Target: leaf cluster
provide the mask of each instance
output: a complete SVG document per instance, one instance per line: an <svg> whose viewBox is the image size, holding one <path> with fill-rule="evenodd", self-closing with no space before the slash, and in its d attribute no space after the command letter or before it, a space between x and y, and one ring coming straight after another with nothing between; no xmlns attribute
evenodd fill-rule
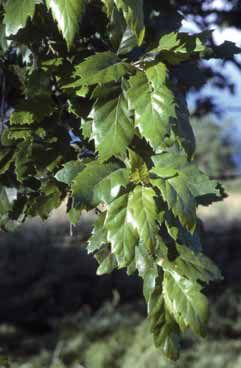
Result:
<svg viewBox="0 0 241 368"><path fill-rule="evenodd" d="M1 137L0 166L1 191L0 196L1 226L7 229L29 217L39 215L44 219L68 197L67 211L71 222L76 224L82 210L98 208L100 213L89 242L89 251L94 254L99 263L98 274L108 273L114 269L126 268L129 275L136 271L143 280L143 290L147 305L150 326L156 344L171 360L179 357L179 341L181 332L190 327L196 334L204 336L208 312L207 300L202 291L204 284L221 278L220 272L212 262L202 254L199 236L199 221L195 212L199 205L208 205L224 196L222 188L200 171L193 160L195 141L184 96L178 83L175 68L187 62L195 62L201 58L219 57L223 47L212 49L208 43L209 31L191 35L179 31L182 17L170 6L168 28L162 27L162 7L142 0L105 0L99 1L65 0L7 0L1 6L3 36L1 44L1 67L3 71L5 100L3 104L4 125ZM10 85L18 85L17 92ZM232 53L240 51L233 47Z"/></svg>

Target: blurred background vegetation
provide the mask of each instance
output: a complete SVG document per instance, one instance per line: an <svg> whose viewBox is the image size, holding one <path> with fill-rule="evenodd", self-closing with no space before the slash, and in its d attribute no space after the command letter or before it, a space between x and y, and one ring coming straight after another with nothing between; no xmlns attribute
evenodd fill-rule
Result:
<svg viewBox="0 0 241 368"><path fill-rule="evenodd" d="M224 281L210 286L206 291L210 298L210 319L207 339L201 340L187 334L183 341L183 353L180 361L174 364L164 359L154 347L145 318L145 312L140 281L137 277L127 277L124 272L115 272L111 275L99 277L95 275L96 264L93 258L88 256L85 251L85 243L91 231L94 214L84 214L71 237L69 225L65 215L65 203L44 225L39 219L35 219L10 234L0 232L0 368L193 368L241 368L241 228L240 129L238 129L240 114L227 115L223 105L213 101L212 94L214 87L222 91L229 89L231 94L230 101L240 99L239 88L230 82L231 74L226 79L224 68L216 70L207 65L203 65L213 84L208 97L203 95L201 84L188 93L195 93L195 109L192 120L197 140L197 150L196 159L203 170L212 176L221 178L228 194L225 200L210 207L200 209L200 216L203 222L203 244L205 252L219 265L224 275ZM201 29L213 26L220 30L231 29L234 33L240 29L241 6L239 1L233 0L221 1L199 0L185 1L172 1L178 4L192 26L196 25ZM240 75L240 58L227 61L235 65L236 75Z"/></svg>

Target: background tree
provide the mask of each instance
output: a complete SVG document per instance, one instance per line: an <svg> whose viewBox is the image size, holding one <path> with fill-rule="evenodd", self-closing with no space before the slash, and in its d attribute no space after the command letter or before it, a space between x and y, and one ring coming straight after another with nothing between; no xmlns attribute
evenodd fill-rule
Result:
<svg viewBox="0 0 241 368"><path fill-rule="evenodd" d="M239 171L235 157L239 151L238 143L234 141L230 135L230 130L232 130L232 125L227 122L222 124L215 122L209 117L203 119L192 119L192 125L196 137L197 145L196 154L195 156L201 169L206 173L213 177L226 178L233 175L238 175Z"/></svg>

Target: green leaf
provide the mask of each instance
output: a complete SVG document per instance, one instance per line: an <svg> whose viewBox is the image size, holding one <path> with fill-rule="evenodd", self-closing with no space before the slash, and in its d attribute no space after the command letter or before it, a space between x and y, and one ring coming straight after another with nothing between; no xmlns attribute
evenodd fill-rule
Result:
<svg viewBox="0 0 241 368"><path fill-rule="evenodd" d="M95 105L92 111L91 116L93 120L92 136L95 142L97 150L99 151L99 156L102 161L106 161L113 156L124 156L128 147L134 136L134 124L130 115L127 102L124 96L122 95L107 101L99 100Z"/></svg>
<svg viewBox="0 0 241 368"><path fill-rule="evenodd" d="M197 283L183 277L171 268L167 266L163 268L165 269L163 284L163 294L166 306L170 313L171 313L182 330L190 327L195 333L201 336L205 336L205 327L208 317L208 305L207 298L201 292L201 286Z"/></svg>
<svg viewBox="0 0 241 368"><path fill-rule="evenodd" d="M84 139L89 140L91 139L92 133L92 120L90 119L81 119L81 129Z"/></svg>
<svg viewBox="0 0 241 368"><path fill-rule="evenodd" d="M151 183L160 190L163 198L168 204L168 208L172 211L174 215L178 217L182 225L186 227L191 231L195 231L196 221L196 206L200 198L202 199L201 203L211 203L220 194L216 182L211 180L204 174L200 171L196 165L188 161L185 155L178 153L164 153L160 155L153 156L152 159L156 166L149 172L159 177L161 179L151 179Z"/></svg>
<svg viewBox="0 0 241 368"><path fill-rule="evenodd" d="M51 95L50 88L51 90L50 79L48 73L43 70L39 69L31 71L30 72L26 74L25 84L25 88L24 92L26 97L29 98L37 97L42 96L50 97Z"/></svg>
<svg viewBox="0 0 241 368"><path fill-rule="evenodd" d="M79 161L70 161L66 163L65 163L63 168L56 173L55 176L56 180L57 180L60 182L70 185L73 180L84 168L84 164Z"/></svg>
<svg viewBox="0 0 241 368"><path fill-rule="evenodd" d="M164 34L160 39L158 47L154 51L153 49L151 53L160 52L160 57L170 63L174 65L190 59L194 56L203 53L206 49L205 42L210 34L209 32L204 32L194 35L190 35L186 33L178 32L171 32L173 33Z"/></svg>
<svg viewBox="0 0 241 368"><path fill-rule="evenodd" d="M130 78L130 84L131 86L128 92L128 96L131 108L135 111L135 122L139 129L141 134L151 145L155 150L161 147L165 147L165 138L170 132L171 127L170 122L171 118L175 117L175 102L173 94L165 84L157 88L158 82L148 80L147 76L142 72L138 72L136 75ZM149 74L149 78L153 77L154 73Z"/></svg>
<svg viewBox="0 0 241 368"><path fill-rule="evenodd" d="M180 353L180 330L178 326L174 320L170 318L165 321L165 322L159 332L155 334L154 339L154 340L156 347L161 348L161 349L163 353L167 358L175 361L178 360Z"/></svg>
<svg viewBox="0 0 241 368"><path fill-rule="evenodd" d="M180 331L179 327L176 322L170 314L166 308L161 288L157 286L152 294L150 300L148 304L148 318L150 322L151 331L154 336L154 340L156 347L161 348L162 352L166 355L166 357L173 360L177 360L179 358L180 350Z"/></svg>
<svg viewBox="0 0 241 368"><path fill-rule="evenodd" d="M151 331L154 336L154 340L156 347L161 348L162 351L169 359L176 360L179 358L180 350L180 331L179 327L174 319L170 314L166 308L161 288L157 286L151 296L150 300L148 304L148 318L150 322Z"/></svg>
<svg viewBox="0 0 241 368"><path fill-rule="evenodd" d="M105 6L104 5L104 10L106 13L109 20L108 29L108 35L110 39L111 43L115 50L117 50L118 48L118 52L119 54L119 47L122 42L122 39L126 36L124 36L126 29L126 23L124 18L122 12L118 10L113 0L102 0ZM136 35L135 37L135 44L137 45Z"/></svg>
<svg viewBox="0 0 241 368"><path fill-rule="evenodd" d="M143 7L143 0L114 0L115 3L118 9L120 9L123 13L124 17L129 28L133 30L133 31L136 35L138 42L139 47L142 44L145 34L144 16Z"/></svg>
<svg viewBox="0 0 241 368"><path fill-rule="evenodd" d="M15 35L21 29L25 27L29 18L33 18L35 11L35 6L40 3L40 0L8 0L5 6L5 10L4 23L6 26L6 36Z"/></svg>
<svg viewBox="0 0 241 368"><path fill-rule="evenodd" d="M101 249L102 245L106 244L108 242L107 239L107 231L105 227L104 226L105 219L106 217L106 213L103 213L99 215L96 221L90 238L88 242L88 246L87 247L88 253L93 253L98 250Z"/></svg>
<svg viewBox="0 0 241 368"><path fill-rule="evenodd" d="M180 152L166 152L152 156L152 160L154 164L155 168L153 170L155 171L156 168L161 169L165 168L166 169L174 169L177 171L181 170L186 167L189 163L189 162L186 155Z"/></svg>
<svg viewBox="0 0 241 368"><path fill-rule="evenodd" d="M163 87L163 85L167 82L168 74L168 70L166 65L160 62L159 63L151 66L147 68L145 72L148 80L154 90L157 90Z"/></svg>
<svg viewBox="0 0 241 368"><path fill-rule="evenodd" d="M183 147L189 157L192 157L195 151L196 145L194 133L189 119L189 112L187 104L184 97L179 94L176 94L176 119L173 119L172 124L172 128L179 142L181 147Z"/></svg>
<svg viewBox="0 0 241 368"><path fill-rule="evenodd" d="M77 209L73 207L73 208L70 209L67 213L68 218L71 224L75 226L76 226L80 219L81 213L81 209Z"/></svg>
<svg viewBox="0 0 241 368"><path fill-rule="evenodd" d="M110 18L112 14L113 10L115 7L114 1L112 0L101 0L104 5L104 9L108 18Z"/></svg>
<svg viewBox="0 0 241 368"><path fill-rule="evenodd" d="M7 134L7 138L11 141L23 140L25 141L29 140L30 142L33 138L33 132L31 129L27 128L12 128L6 130Z"/></svg>
<svg viewBox="0 0 241 368"><path fill-rule="evenodd" d="M34 121L33 115L31 112L27 111L14 111L10 116L10 124L13 125L31 125Z"/></svg>
<svg viewBox="0 0 241 368"><path fill-rule="evenodd" d="M96 207L99 204L94 197L94 190L96 185L103 179L115 170L119 168L116 164L111 163L103 164L97 161L94 161L87 164L86 166L74 179L71 187L76 207L84 205L90 208Z"/></svg>
<svg viewBox="0 0 241 368"><path fill-rule="evenodd" d="M49 9L51 9L53 16L57 23L59 29L62 33L64 38L66 41L68 48L72 45L75 35L78 31L81 20L84 15L87 2L87 0L46 0L47 5Z"/></svg>
<svg viewBox="0 0 241 368"><path fill-rule="evenodd" d="M186 227L193 232L196 226L196 202L189 185L188 177L184 175L176 175L178 176L171 177L167 179L150 179L153 186L157 187L160 191L164 200L168 203L168 208L172 211L174 215L178 217L182 225Z"/></svg>
<svg viewBox="0 0 241 368"><path fill-rule="evenodd" d="M102 180L95 186L94 193L94 201L98 203L99 202L111 203L118 195L121 189L121 187L125 187L127 186L129 182L130 170L123 168L124 169L120 169L113 172Z"/></svg>
<svg viewBox="0 0 241 368"><path fill-rule="evenodd" d="M139 276L143 278L143 292L147 303L148 303L154 290L155 290L156 284L156 280L158 276L158 271L157 266L153 257L149 255L145 248L145 244L141 241L135 251L136 269L138 270Z"/></svg>
<svg viewBox="0 0 241 368"><path fill-rule="evenodd" d="M211 203L216 200L217 200L218 197L221 198L220 190L217 181L213 180L212 180L205 174L200 171L198 167L194 164L190 164L190 165L185 167L183 171L183 175L185 175L187 179L189 177L190 182L189 182L192 193L197 199L197 202L207 205Z"/></svg>
<svg viewBox="0 0 241 368"><path fill-rule="evenodd" d="M110 274L116 267L117 266L115 257L110 251L108 248L109 247L106 247L101 249L95 254L95 257L97 261L99 264L99 266L97 270L97 275Z"/></svg>
<svg viewBox="0 0 241 368"><path fill-rule="evenodd" d="M8 171L11 166L11 165L14 161L15 157L14 153L12 150L12 149L5 148L1 146L0 155L0 175L4 174ZM1 138L3 139L3 131L2 134Z"/></svg>
<svg viewBox="0 0 241 368"><path fill-rule="evenodd" d="M135 35L131 29L127 28L126 29L122 36L118 49L117 54L120 55L124 55L130 52L136 47L137 47L137 40Z"/></svg>
<svg viewBox="0 0 241 368"><path fill-rule="evenodd" d="M48 218L52 210L57 208L61 205L63 198L62 199L62 194L60 190L56 184L52 182L43 182L41 186L41 190L39 194L36 198L33 198L30 204L28 209L27 214L28 215L33 217L38 215L44 220Z"/></svg>
<svg viewBox="0 0 241 368"><path fill-rule="evenodd" d="M20 125L25 125L23 124L30 125L41 121L47 116L51 116L53 112L55 106L51 96L47 94L42 95L34 96L28 99L20 101L15 108L15 110L12 114L11 120L11 124L15 126Z"/></svg>
<svg viewBox="0 0 241 368"><path fill-rule="evenodd" d="M175 241L176 242L185 246L191 249L196 253L201 252L202 248L202 246L199 234L199 223L194 232L190 233L187 229L180 224L180 223L173 215L170 211L166 211L165 214L165 223L167 230L169 234Z"/></svg>
<svg viewBox="0 0 241 368"><path fill-rule="evenodd" d="M0 52L1 54L6 52L8 48L8 45L6 37L6 33L5 28L6 30L5 24L0 23Z"/></svg>
<svg viewBox="0 0 241 368"><path fill-rule="evenodd" d="M130 181L136 184L149 184L149 171L147 166L142 157L130 149L128 149L128 159L125 160L126 166L130 168L131 170Z"/></svg>
<svg viewBox="0 0 241 368"><path fill-rule="evenodd" d="M175 167L171 167L159 166L158 167L154 167L151 171L151 173L153 173L157 175L159 177L164 179L168 179L176 176L178 173L177 169Z"/></svg>
<svg viewBox="0 0 241 368"><path fill-rule="evenodd" d="M106 52L98 53L89 57L84 61L75 67L75 71L73 77L81 78L80 83L85 86L88 85L92 85L100 83L103 84L114 81L118 81L123 76L133 71L134 69L131 65L123 61L115 54L109 51Z"/></svg>
<svg viewBox="0 0 241 368"><path fill-rule="evenodd" d="M75 81L62 86L61 87L64 91L69 89L73 89L75 90L75 94L79 97L85 97L88 95L89 91L89 87L84 85L82 85L82 81L79 79L75 80ZM75 110L72 107L71 100L68 100L69 107L70 111L71 112L75 114Z"/></svg>
<svg viewBox="0 0 241 368"><path fill-rule="evenodd" d="M116 257L119 267L125 267L129 265L133 260L135 256L135 247L138 243L138 235L131 218L130 209L130 194L124 194L118 198L113 201L108 209L105 223L105 227L108 231L107 236L108 240L111 244L111 248L113 253Z"/></svg>
<svg viewBox="0 0 241 368"><path fill-rule="evenodd" d="M185 277L194 281L202 281L208 283L211 281L222 280L222 276L217 266L207 257L201 253L197 253L190 249L185 246L177 245L177 250L179 255L173 263L176 272Z"/></svg>
<svg viewBox="0 0 241 368"><path fill-rule="evenodd" d="M16 153L15 164L15 169L17 180L20 182L24 182L28 177L29 176L33 175L34 171L33 165L32 154L32 146L31 141L27 140L26 141L19 143L18 148Z"/></svg>
<svg viewBox="0 0 241 368"><path fill-rule="evenodd" d="M116 260L114 256L113 256L110 252L100 264L96 271L97 275L102 275L111 273L116 267Z"/></svg>
<svg viewBox="0 0 241 368"><path fill-rule="evenodd" d="M142 168L145 163L142 157L134 151L132 149L128 148L128 157L125 161L127 167L130 168L132 172L133 172Z"/></svg>
<svg viewBox="0 0 241 368"><path fill-rule="evenodd" d="M187 156L185 154L172 152L172 153L166 152L159 155L152 156L152 160L155 166L150 172L153 173L160 177L164 177L165 170L169 171L173 170L173 175L175 170L178 175L183 176L188 184L189 188L192 194L195 198L209 196L209 198L216 197L220 196L220 191L218 187L218 183L214 180L211 180L207 175L200 171L197 165L193 161L189 161Z"/></svg>
<svg viewBox="0 0 241 368"><path fill-rule="evenodd" d="M1 185L0 186L0 215L2 216L7 214L10 210L12 206L9 197L8 193L5 187Z"/></svg>
<svg viewBox="0 0 241 368"><path fill-rule="evenodd" d="M184 54L196 52L201 52L205 51L206 47L203 42L207 39L207 34L206 32L193 35L189 35L188 33L178 32L179 33L174 32L163 35L160 39L158 48L161 50L173 50L173 52L178 53L180 53L179 52Z"/></svg>
<svg viewBox="0 0 241 368"><path fill-rule="evenodd" d="M156 194L152 188L146 187L139 185L134 190L130 195L129 207L130 209L130 220L133 225L137 230L140 238L149 254L154 254L156 246L157 226L156 224L157 214L155 199Z"/></svg>

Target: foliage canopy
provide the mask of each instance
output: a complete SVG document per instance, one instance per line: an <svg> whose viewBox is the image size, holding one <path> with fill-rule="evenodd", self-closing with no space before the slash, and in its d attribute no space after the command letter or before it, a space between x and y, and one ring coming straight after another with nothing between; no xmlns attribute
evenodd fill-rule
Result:
<svg viewBox="0 0 241 368"><path fill-rule="evenodd" d="M201 172L194 162L195 141L183 92L177 77L176 67L190 61L194 63L201 58L209 58L235 54L240 50L231 42L212 49L209 43L209 31L191 35L179 31L182 17L171 5L163 9L160 1L126 0L46 0L1 0L1 54L2 104L1 113L2 121L0 164L0 199L1 227L7 230L29 217L39 215L44 219L68 197L68 215L71 222L76 223L83 209L99 208L99 215L88 245L89 252L94 254L99 264L98 275L108 273L117 268L126 268L129 275L137 271L142 279L150 324L156 345L171 359L178 359L180 333L190 327L196 334L204 336L208 313L208 302L202 291L204 284L221 278L220 272L210 259L202 254L199 232L200 224L196 214L197 205L208 205L223 198L223 191L220 185Z"/></svg>

